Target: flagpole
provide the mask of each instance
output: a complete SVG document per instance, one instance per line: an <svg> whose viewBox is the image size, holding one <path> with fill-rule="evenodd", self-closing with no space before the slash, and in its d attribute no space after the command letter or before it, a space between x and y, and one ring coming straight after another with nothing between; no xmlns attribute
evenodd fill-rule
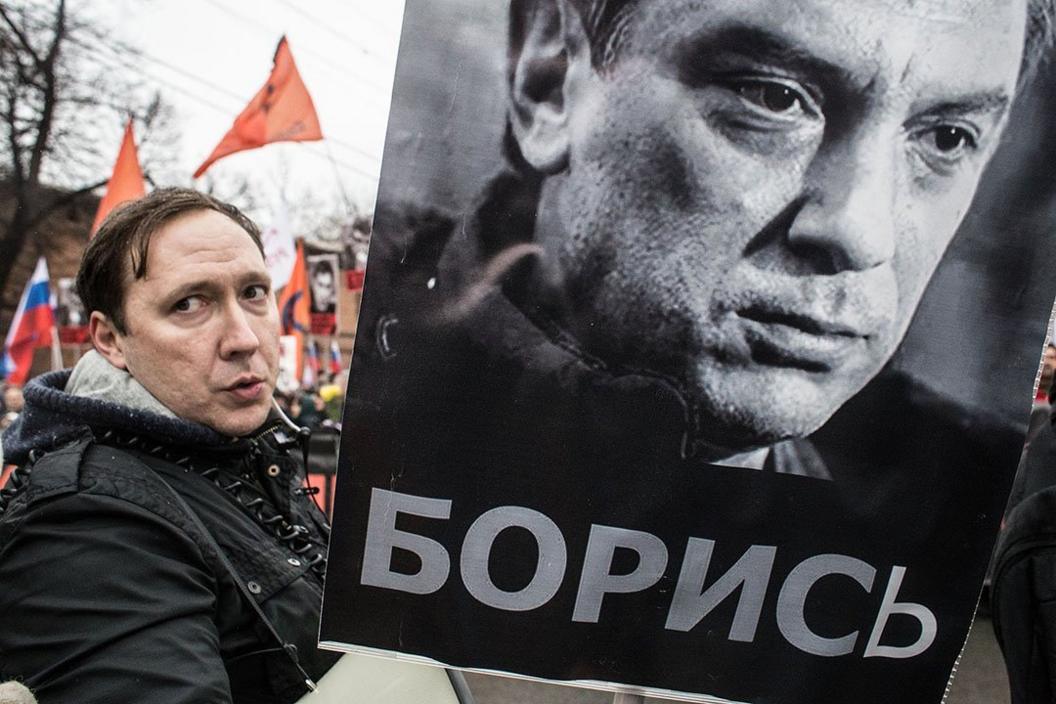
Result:
<svg viewBox="0 0 1056 704"><path fill-rule="evenodd" d="M52 371L57 371L64 368L59 334L56 326L52 324L51 331L51 367Z"/></svg>
<svg viewBox="0 0 1056 704"><path fill-rule="evenodd" d="M337 162L333 155L329 142L324 137L323 142L327 157L333 169L338 188L344 202L348 215L354 213L355 209L347 193L338 168Z"/></svg>

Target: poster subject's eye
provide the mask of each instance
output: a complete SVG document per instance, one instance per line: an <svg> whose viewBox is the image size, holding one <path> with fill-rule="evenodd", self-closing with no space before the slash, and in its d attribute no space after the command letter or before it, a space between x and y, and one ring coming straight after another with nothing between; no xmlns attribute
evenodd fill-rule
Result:
<svg viewBox="0 0 1056 704"><path fill-rule="evenodd" d="M730 87L739 96L751 105L775 116L786 118L794 118L800 116L816 116L819 110L814 100L810 98L807 92L790 81L771 79L744 79L730 83Z"/></svg>
<svg viewBox="0 0 1056 704"><path fill-rule="evenodd" d="M941 125L934 128L925 138L926 143L937 152L948 158L963 155L964 152L971 151L977 148L977 140L974 134L966 128L954 125Z"/></svg>
<svg viewBox="0 0 1056 704"><path fill-rule="evenodd" d="M916 132L914 140L917 151L930 168L939 173L951 173L954 168L967 162L973 154L979 151L981 140L980 132L971 125L948 122L941 122L924 126Z"/></svg>

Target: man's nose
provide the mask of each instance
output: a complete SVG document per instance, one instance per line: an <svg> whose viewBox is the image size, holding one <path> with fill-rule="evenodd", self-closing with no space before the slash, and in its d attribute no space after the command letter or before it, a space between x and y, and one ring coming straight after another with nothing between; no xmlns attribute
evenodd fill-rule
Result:
<svg viewBox="0 0 1056 704"><path fill-rule="evenodd" d="M227 359L241 355L253 354L259 347L260 341L252 324L251 314L246 311L236 301L225 306L225 314L222 321L223 328L221 333L220 348L220 354L221 358Z"/></svg>
<svg viewBox="0 0 1056 704"><path fill-rule="evenodd" d="M793 220L788 237L790 246L797 255L811 260L814 267L825 273L865 270L879 266L893 258L897 236L894 207L899 175L896 165L895 150L897 140L874 133L822 146L804 173L803 204Z"/></svg>

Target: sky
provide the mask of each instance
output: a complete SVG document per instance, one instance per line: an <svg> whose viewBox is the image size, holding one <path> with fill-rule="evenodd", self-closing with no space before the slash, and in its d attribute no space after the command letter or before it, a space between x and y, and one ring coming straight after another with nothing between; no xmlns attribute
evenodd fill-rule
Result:
<svg viewBox="0 0 1056 704"><path fill-rule="evenodd" d="M325 139L321 142L275 144L223 158L206 172L221 184L247 177L258 199L257 218L268 219L261 206L269 210L283 197L289 202L296 222L298 203L309 197L317 208L341 208L348 204L360 212L372 212L377 187L404 4L403 0L310 0L262 0L252 3L229 0L121 0L105 5L103 19L113 26L119 38L143 51L143 60L126 70L140 75L146 87L154 86L173 107L180 136L176 169L187 174L185 185L191 185L190 175L230 128L235 117L266 82L278 40L285 34L301 75L315 103ZM113 134L115 157L121 134ZM194 184L202 187L205 177Z"/></svg>

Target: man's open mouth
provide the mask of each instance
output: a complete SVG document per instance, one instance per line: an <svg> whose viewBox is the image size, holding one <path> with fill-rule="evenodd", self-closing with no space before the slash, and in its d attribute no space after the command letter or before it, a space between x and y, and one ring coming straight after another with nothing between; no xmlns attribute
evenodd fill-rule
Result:
<svg viewBox="0 0 1056 704"><path fill-rule="evenodd" d="M263 379L255 375L242 377L225 389L237 397L244 400L255 400L262 392L264 388Z"/></svg>

